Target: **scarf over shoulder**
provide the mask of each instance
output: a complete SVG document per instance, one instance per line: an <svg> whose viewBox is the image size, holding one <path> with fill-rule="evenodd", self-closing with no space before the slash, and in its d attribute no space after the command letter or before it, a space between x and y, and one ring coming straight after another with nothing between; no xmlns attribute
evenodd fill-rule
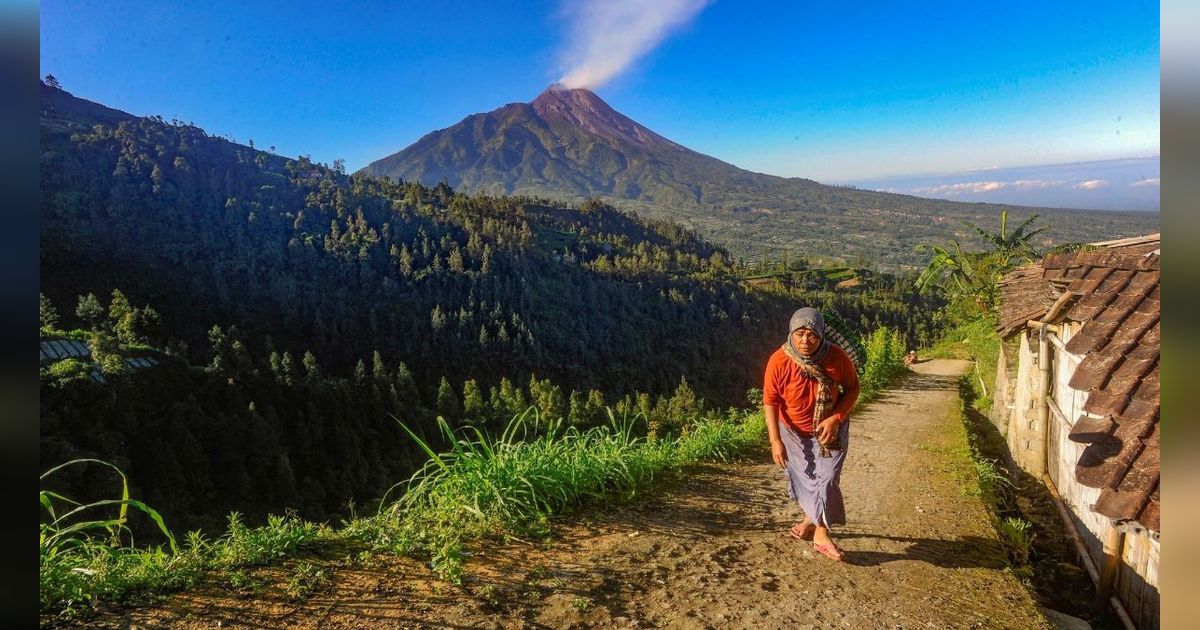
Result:
<svg viewBox="0 0 1200 630"><path fill-rule="evenodd" d="M832 413L831 392L836 385L823 369L820 363L829 352L832 344L827 337L823 315L816 308L806 307L796 311L791 318L788 336L782 348L784 352L799 368L804 375L817 381L818 387L813 413L813 424L814 428ZM800 353L792 343L792 333L799 328L807 328L821 337L821 343L815 352L807 356ZM842 450L835 435L833 442L820 444L821 456L826 457L830 456L829 450Z"/></svg>

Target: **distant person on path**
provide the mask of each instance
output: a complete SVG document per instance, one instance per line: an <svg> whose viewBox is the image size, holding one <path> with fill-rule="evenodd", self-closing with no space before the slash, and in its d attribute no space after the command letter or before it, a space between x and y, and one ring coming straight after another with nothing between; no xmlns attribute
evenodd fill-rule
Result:
<svg viewBox="0 0 1200 630"><path fill-rule="evenodd" d="M805 514L803 521L794 525L790 533L794 538L812 541L814 550L834 560L842 560L845 554L830 537L830 527L846 523L844 499L839 483L849 438L849 413L859 395L860 389L855 366L845 351L828 340L823 316L816 308L801 308L791 316L786 343L768 359L764 377L763 397L764 413L774 462L786 471L789 497L796 500Z"/></svg>

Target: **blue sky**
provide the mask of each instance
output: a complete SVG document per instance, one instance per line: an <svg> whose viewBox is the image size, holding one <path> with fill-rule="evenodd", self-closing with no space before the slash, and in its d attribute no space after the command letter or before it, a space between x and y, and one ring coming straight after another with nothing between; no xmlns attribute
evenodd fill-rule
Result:
<svg viewBox="0 0 1200 630"><path fill-rule="evenodd" d="M1159 150L1159 11L1157 2L957 2L788 3L716 0L667 32L660 42L594 91L618 110L677 142L753 171L839 182L978 169L1158 156ZM67 91L133 113L194 121L207 131L325 162L343 157L351 170L399 150L429 131L509 102L530 100L568 69L562 61L577 37L572 25L580 3L523 1L457 2L114 2L45 0L41 4L41 72L55 74Z"/></svg>

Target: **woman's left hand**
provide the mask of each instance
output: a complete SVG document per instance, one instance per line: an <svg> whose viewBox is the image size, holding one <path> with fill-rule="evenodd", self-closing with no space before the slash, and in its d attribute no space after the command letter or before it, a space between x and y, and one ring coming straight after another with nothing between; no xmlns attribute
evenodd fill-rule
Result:
<svg viewBox="0 0 1200 630"><path fill-rule="evenodd" d="M828 417L818 424L816 433L819 441L823 444L828 444L832 442L836 439L837 433L841 423L836 415Z"/></svg>

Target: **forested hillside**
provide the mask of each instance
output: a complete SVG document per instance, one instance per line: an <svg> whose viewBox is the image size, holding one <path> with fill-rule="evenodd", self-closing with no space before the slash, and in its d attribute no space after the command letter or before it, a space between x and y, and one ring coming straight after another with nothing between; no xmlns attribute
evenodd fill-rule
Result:
<svg viewBox="0 0 1200 630"><path fill-rule="evenodd" d="M780 342L787 317L801 302L830 310L853 331L891 324L913 340L932 336L932 307L902 278L844 270L830 275L807 270L802 260L741 265L725 251L673 223L639 219L595 201L568 208L530 197L465 196L450 189L355 175L302 158L293 160L211 136L190 123L129 116L42 85L41 286L63 329L78 328L98 348L124 353L134 346L153 350L160 365L127 373L112 368L100 384L79 370L43 365L43 467L84 455L118 462L139 492L172 518L208 522L236 508L256 517L295 506L316 519L340 510L351 500L370 501L423 462L390 415L429 435L435 415L486 427L530 405L584 425L601 421L605 406L646 413L654 423L744 402L747 389L759 385L763 361ZM105 299L119 289L122 297L97 319L89 293Z"/></svg>
<svg viewBox="0 0 1200 630"><path fill-rule="evenodd" d="M927 261L915 245L958 238L970 249L987 245L962 228L962 222L987 223L1007 207L995 203L969 203L827 185L800 177L786 178L748 171L675 143L613 109L591 90L550 87L530 103L512 103L489 112L470 115L451 127L431 132L403 150L367 165L362 172L434 185L443 181L466 192L543 195L572 203L593 197L648 216L680 222L739 256L755 257L762 253L800 252L844 263L868 263L890 270L919 268ZM1008 207L1015 220L1037 213L1049 220L1049 229L1041 235L1039 247L1140 235L1158 230L1158 213Z"/></svg>

